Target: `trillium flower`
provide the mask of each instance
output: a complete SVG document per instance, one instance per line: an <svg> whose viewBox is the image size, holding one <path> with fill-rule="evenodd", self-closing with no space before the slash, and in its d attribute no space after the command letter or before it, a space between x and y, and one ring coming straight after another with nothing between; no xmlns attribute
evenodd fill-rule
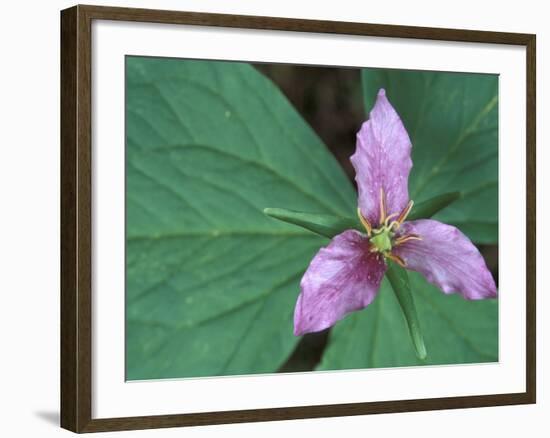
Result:
<svg viewBox="0 0 550 438"><path fill-rule="evenodd" d="M430 282L447 294L459 293L466 299L473 300L497 297L495 283L481 254L469 239L455 227L430 219L406 221L413 206L408 194L408 178L411 167L411 140L399 116L388 100L385 91L381 89L368 119L357 134L356 150L351 160L355 170L358 189L358 216L364 228L363 233L352 228L337 235L315 255L301 281L301 291L296 304L294 316L294 334L298 336L306 333L320 331L333 325L349 313L365 308L375 299L390 261L403 267L420 273Z"/></svg>

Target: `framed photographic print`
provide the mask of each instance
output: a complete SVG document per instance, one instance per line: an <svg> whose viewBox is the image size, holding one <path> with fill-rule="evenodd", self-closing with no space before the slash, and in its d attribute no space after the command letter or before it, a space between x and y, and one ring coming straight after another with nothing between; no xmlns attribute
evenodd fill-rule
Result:
<svg viewBox="0 0 550 438"><path fill-rule="evenodd" d="M535 35L522 34L88 6L76 6L61 13L62 218L61 357L61 426L76 432L119 430L535 403Z"/></svg>

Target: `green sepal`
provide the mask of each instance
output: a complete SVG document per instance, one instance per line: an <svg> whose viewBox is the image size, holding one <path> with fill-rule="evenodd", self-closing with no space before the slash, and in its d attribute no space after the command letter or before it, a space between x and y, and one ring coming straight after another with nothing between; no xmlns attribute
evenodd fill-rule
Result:
<svg viewBox="0 0 550 438"><path fill-rule="evenodd" d="M325 237L331 238L340 233L348 229L354 229L365 232L363 227L357 218L341 217L335 215L311 213L296 211L280 208L266 208L262 211L270 217L302 227ZM414 206L407 219L412 220L424 218L429 218L453 202L461 197L460 192L453 192L437 196Z"/></svg>
<svg viewBox="0 0 550 438"><path fill-rule="evenodd" d="M434 197L427 200L414 205L412 210L406 220L413 220L427 218L431 217L449 205L453 202L457 200L462 196L460 192L452 192L439 195Z"/></svg>
<svg viewBox="0 0 550 438"><path fill-rule="evenodd" d="M270 217L299 226L325 237L331 238L349 229L355 229L365 232L358 219L348 218L325 214L309 213L290 210L279 208L266 208L262 211Z"/></svg>
<svg viewBox="0 0 550 438"><path fill-rule="evenodd" d="M410 287L407 271L395 263L388 260L388 268L386 272L387 277L397 298L406 320L413 345L417 356L421 361L427 357L427 353L423 338L413 297Z"/></svg>

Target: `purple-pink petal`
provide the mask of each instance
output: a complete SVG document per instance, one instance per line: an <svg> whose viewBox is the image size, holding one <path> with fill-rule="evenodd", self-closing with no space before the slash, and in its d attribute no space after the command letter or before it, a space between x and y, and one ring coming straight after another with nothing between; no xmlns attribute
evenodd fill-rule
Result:
<svg viewBox="0 0 550 438"><path fill-rule="evenodd" d="M350 312L362 309L372 302L378 291L385 272L386 266L382 256L368 251L368 239L358 231L352 230L347 230L332 239L328 246L320 249L311 262L301 281L301 292L297 301L294 316L294 334L298 336L306 333L320 331L331 326Z"/></svg>
<svg viewBox="0 0 550 438"><path fill-rule="evenodd" d="M455 227L431 219L424 219L404 223L400 229L400 234L418 234L422 240L410 240L405 243L394 248L392 252L398 255L406 262L407 268L419 272L424 275L429 282L435 285L447 294L457 292L467 299L478 299L493 298L497 296L497 292L494 280L481 254L469 239Z"/></svg>
<svg viewBox="0 0 550 438"><path fill-rule="evenodd" d="M350 159L356 171L356 180L358 188L358 203L362 213L373 225L379 224L380 210L380 189L384 189L388 214L400 213L409 201L408 192L408 177L412 165L411 156L411 142L408 134L399 116L386 97L385 91L381 89L378 94L376 102L370 114L368 121L364 122L357 136L356 151Z"/></svg>

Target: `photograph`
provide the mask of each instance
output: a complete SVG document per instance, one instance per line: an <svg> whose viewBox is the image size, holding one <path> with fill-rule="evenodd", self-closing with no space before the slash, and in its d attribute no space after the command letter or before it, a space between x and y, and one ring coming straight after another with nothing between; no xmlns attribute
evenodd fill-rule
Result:
<svg viewBox="0 0 550 438"><path fill-rule="evenodd" d="M98 437L272 438L356 436L421 438L533 437L548 428L550 381L539 376L549 363L544 338L550 339L550 324L545 323L545 255L550 209L545 207L546 163L550 164L543 100L550 101L550 88L543 83L550 73L544 47L550 45L550 28L543 3L462 2L453 9L434 0L381 2L324 2L225 0L72 2L7 2L1 31L4 43L2 146L3 228L1 289L7 299L0 323L3 336L2 436L50 438L99 433Z"/></svg>
<svg viewBox="0 0 550 438"><path fill-rule="evenodd" d="M284 373L334 372L347 370L499 363L499 75L478 73L226 61L126 55L125 62L125 379L131 381Z"/></svg>

